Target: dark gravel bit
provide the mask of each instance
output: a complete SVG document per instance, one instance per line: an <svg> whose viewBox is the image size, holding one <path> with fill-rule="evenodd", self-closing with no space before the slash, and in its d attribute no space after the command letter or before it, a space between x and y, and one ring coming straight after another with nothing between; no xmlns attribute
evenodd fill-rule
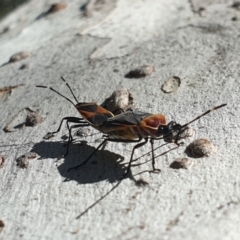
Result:
<svg viewBox="0 0 240 240"><path fill-rule="evenodd" d="M140 67L130 71L130 72L125 75L125 78L141 78L151 75L154 70L154 66L150 65L145 65L141 67Z"/></svg>
<svg viewBox="0 0 240 240"><path fill-rule="evenodd" d="M3 168L5 161L5 157L2 155L0 155L0 168Z"/></svg>
<svg viewBox="0 0 240 240"><path fill-rule="evenodd" d="M184 157L186 158L179 158L175 160L175 161L170 164L170 168L177 169L188 169L192 167L194 163L191 159Z"/></svg>
<svg viewBox="0 0 240 240"><path fill-rule="evenodd" d="M30 52L24 51L20 52L19 52L15 54L10 57L9 62L10 63L16 62L24 59L30 56Z"/></svg>

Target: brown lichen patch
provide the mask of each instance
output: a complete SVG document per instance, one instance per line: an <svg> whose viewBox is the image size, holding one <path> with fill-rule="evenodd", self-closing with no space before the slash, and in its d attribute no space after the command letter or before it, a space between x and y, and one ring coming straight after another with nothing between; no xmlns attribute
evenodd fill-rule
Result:
<svg viewBox="0 0 240 240"><path fill-rule="evenodd" d="M5 161L5 157L2 155L0 155L0 168L3 168Z"/></svg>
<svg viewBox="0 0 240 240"><path fill-rule="evenodd" d="M27 107L18 112L9 122L5 127L4 130L6 132L11 132L15 131L19 129L23 129L27 126L35 126L40 123L44 121L44 118L40 115L38 110L36 111L33 110Z"/></svg>
<svg viewBox="0 0 240 240"><path fill-rule="evenodd" d="M212 155L217 152L217 148L210 140L204 139L198 139L189 144L185 151L186 154L190 157L199 158L204 157L208 157L211 155Z"/></svg>
<svg viewBox="0 0 240 240"><path fill-rule="evenodd" d="M25 85L23 84L19 84L19 85L4 87L5 88L0 88L0 103L5 102L12 93L13 89L15 89L19 87Z"/></svg>
<svg viewBox="0 0 240 240"><path fill-rule="evenodd" d="M144 65L140 67L132 70L125 75L125 78L141 78L151 75L154 70L154 66L150 65Z"/></svg>
<svg viewBox="0 0 240 240"><path fill-rule="evenodd" d="M177 91L181 84L181 82L180 78L176 76L173 76L166 80L161 87L162 91L166 93L169 93Z"/></svg>
<svg viewBox="0 0 240 240"><path fill-rule="evenodd" d="M39 157L37 153L33 152L27 152L16 159L17 165L18 167L23 168L27 168L29 164L29 161L32 160L37 159Z"/></svg>

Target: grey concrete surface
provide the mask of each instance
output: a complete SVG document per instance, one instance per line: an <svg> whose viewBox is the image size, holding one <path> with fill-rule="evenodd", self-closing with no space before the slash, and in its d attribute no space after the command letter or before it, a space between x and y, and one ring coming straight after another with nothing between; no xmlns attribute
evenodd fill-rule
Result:
<svg viewBox="0 0 240 240"><path fill-rule="evenodd" d="M5 18L0 24L0 81L0 88L21 84L25 85L13 90L12 94L1 101L1 115L0 122L2 130L21 109L28 107L34 110L38 109L45 118L44 122L34 127L28 127L7 133L0 130L0 154L6 156L5 164L0 170L0 219L4 222L5 226L0 234L0 239L188 239L206 239L217 240L240 239L240 186L239 135L240 123L239 119L240 33L240 13L238 7L232 8L233 1L209 0L202 1L174 0L143 1L139 0L94 1L87 13L82 10L88 1L67 1L67 8L53 14L45 14L53 1L40 1L32 0ZM137 107L147 112L164 114L168 119L184 124L203 112L222 103L228 103L227 107L211 113L191 125L197 132L196 138L208 138L218 147L217 153L211 157L192 159L195 163L191 170L169 168L169 165L177 158L186 156L184 150L192 139L186 139L185 144L177 149L157 158L156 166L162 170L160 174L146 172L151 169L150 156L150 143L137 150L135 155L141 165L131 167L133 178L145 180L150 185L143 187L137 186L131 177L119 181L131 154L133 144L108 143L104 150L99 151L85 167L69 173L67 169L84 160L98 145L103 134L91 129L91 135L86 137L74 137L75 141L70 147L69 156L56 160L67 150L64 146L68 132L66 126L53 139L43 141L43 136L49 131L55 131L62 118L68 116L80 116L75 108L67 101L47 89L36 88L35 85L46 85L51 86L67 96L72 97L59 76L64 76L72 87L79 101L102 103L114 90L124 87L130 89ZM155 71L148 77L139 79L123 77L128 71L146 64L155 65ZM182 82L178 91L168 94L161 92L161 86L170 76L179 76ZM28 168L22 169L16 166L16 158L29 151L37 152L41 158L30 161ZM17 62L6 64L11 56L20 51L27 51L31 53L30 57ZM173 143L154 151L156 156L173 147ZM161 146L162 142L156 140L155 147ZM20 69L23 64L28 67Z"/></svg>

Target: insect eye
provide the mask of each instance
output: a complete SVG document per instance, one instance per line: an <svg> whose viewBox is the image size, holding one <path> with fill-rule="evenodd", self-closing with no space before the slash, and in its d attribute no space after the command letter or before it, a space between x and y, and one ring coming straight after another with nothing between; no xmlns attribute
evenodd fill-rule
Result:
<svg viewBox="0 0 240 240"><path fill-rule="evenodd" d="M164 135L163 136L168 134L169 130L168 126L159 126L158 131L157 130L158 136Z"/></svg>

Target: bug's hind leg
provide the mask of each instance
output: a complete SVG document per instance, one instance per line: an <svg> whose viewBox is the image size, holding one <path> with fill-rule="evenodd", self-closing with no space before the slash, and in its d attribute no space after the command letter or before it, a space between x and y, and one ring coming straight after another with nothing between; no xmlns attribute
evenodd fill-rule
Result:
<svg viewBox="0 0 240 240"><path fill-rule="evenodd" d="M92 157L108 140L109 139L105 139L102 143L100 143L98 147L90 154L84 162L80 164L75 166L76 167L72 167L67 170L69 172L77 169L85 165Z"/></svg>
<svg viewBox="0 0 240 240"><path fill-rule="evenodd" d="M148 138L146 138L145 137L144 142L142 142L134 146L132 152L130 160L128 164L127 170L125 174L124 173L123 178L125 178L130 172L131 168L131 164L133 160L134 153L136 149L141 147L147 143L148 142ZM141 141L141 140L142 139L138 140Z"/></svg>

